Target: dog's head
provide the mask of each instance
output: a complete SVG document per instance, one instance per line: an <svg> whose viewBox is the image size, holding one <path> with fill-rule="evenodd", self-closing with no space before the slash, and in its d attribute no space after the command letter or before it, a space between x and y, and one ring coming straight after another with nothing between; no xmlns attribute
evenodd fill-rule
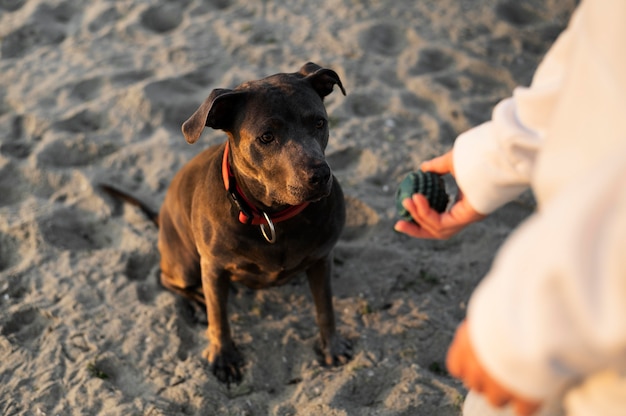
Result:
<svg viewBox="0 0 626 416"><path fill-rule="evenodd" d="M339 77L334 71L320 67L313 63L307 63L296 73L274 75L260 80L247 82L233 89L215 89L181 128L188 143L194 143L200 136L205 126L223 130L228 134L231 147L231 163L239 182L243 184L252 197L267 207L298 204L318 200L329 195L332 185L332 174L323 154L329 138L328 117L322 100L333 91L334 85L338 85L345 96L345 91Z"/></svg>

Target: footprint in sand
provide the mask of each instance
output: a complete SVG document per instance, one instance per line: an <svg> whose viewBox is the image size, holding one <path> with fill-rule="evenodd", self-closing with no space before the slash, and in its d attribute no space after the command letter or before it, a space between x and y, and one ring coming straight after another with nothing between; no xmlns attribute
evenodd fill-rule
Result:
<svg viewBox="0 0 626 416"><path fill-rule="evenodd" d="M76 167L89 165L95 161L113 153L118 150L118 146L112 142L104 141L97 142L85 137L76 137L78 138L56 140L49 144L37 154L38 162L43 165L57 167Z"/></svg>
<svg viewBox="0 0 626 416"><path fill-rule="evenodd" d="M57 211L39 221L39 227L44 241L52 246L62 250L83 251L94 250L109 247L113 241L118 241L117 235L121 232L114 224L108 223L104 220L100 220L88 217L87 213L72 209L66 208Z"/></svg>
<svg viewBox="0 0 626 416"><path fill-rule="evenodd" d="M337 171L344 170L357 163L359 160L363 152L361 149L354 147L349 147L342 149L338 150L332 153L327 156L327 161L332 168L332 169Z"/></svg>
<svg viewBox="0 0 626 416"><path fill-rule="evenodd" d="M0 153L7 156L18 159L22 159L26 158L31 154L32 149L30 144L19 141L15 141L11 142L5 142L0 145Z"/></svg>
<svg viewBox="0 0 626 416"><path fill-rule="evenodd" d="M350 241L368 237L369 233L380 220L378 213L371 207L363 201L355 197L349 195L345 197L346 205L346 224L341 236L342 241Z"/></svg>
<svg viewBox="0 0 626 416"><path fill-rule="evenodd" d="M20 202L27 196L23 189L24 180L22 175L16 167L12 163L8 163L0 169L0 207L12 205Z"/></svg>
<svg viewBox="0 0 626 416"><path fill-rule="evenodd" d="M154 251L149 253L132 253L127 262L126 266L125 273L129 280L140 281L145 281L151 274L152 270L158 262L158 256Z"/></svg>
<svg viewBox="0 0 626 416"><path fill-rule="evenodd" d="M444 87L452 93L452 98L456 98L461 99L468 96L476 97L487 96L504 96L511 90L508 85L504 76L493 71L481 71L481 68L470 68L460 72L439 74L434 76L433 80Z"/></svg>
<svg viewBox="0 0 626 416"><path fill-rule="evenodd" d="M189 75L178 78L165 79L148 84L144 90L144 95L150 105L150 112L151 118L155 124L159 125L163 124L177 132L180 131L180 127L185 120L195 111L200 103L193 102L195 100L189 98L202 89L196 82L200 81L204 83L204 79L200 78L198 74L194 73Z"/></svg>
<svg viewBox="0 0 626 416"><path fill-rule="evenodd" d="M42 46L58 44L62 42L65 38L65 34L63 30L53 25L41 25L32 23L25 25L6 35L3 40L0 49L0 55L3 59L8 58L17 58L25 55L33 48L37 46Z"/></svg>
<svg viewBox="0 0 626 416"><path fill-rule="evenodd" d="M0 49L0 56L3 58L17 58L25 55L32 49L38 46L46 46L59 44L65 40L66 36L65 26L71 19L74 13L73 7L66 2L54 7L43 3L33 14L33 20L29 22L3 37ZM21 8L24 2L15 0L5 0L0 6L6 10L13 11Z"/></svg>
<svg viewBox="0 0 626 416"><path fill-rule="evenodd" d="M2 328L0 332L2 335L19 344L25 346L31 346L41 335L49 324L49 320L36 308L30 307L26 307L22 309L11 314L6 322L0 324Z"/></svg>
<svg viewBox="0 0 626 416"><path fill-rule="evenodd" d="M26 2L26 0L0 0L0 9L2 9L8 12L11 12L19 10Z"/></svg>
<svg viewBox="0 0 626 416"><path fill-rule="evenodd" d="M418 58L416 63L409 71L410 74L416 76L443 71L450 68L456 67L456 60L452 55L441 49L435 48L424 48L419 53Z"/></svg>
<svg viewBox="0 0 626 416"><path fill-rule="evenodd" d="M191 11L193 15L200 15L204 14L209 13L215 10L224 10L228 8L233 4L233 0L205 0L201 2Z"/></svg>
<svg viewBox="0 0 626 416"><path fill-rule="evenodd" d="M493 95L502 96L506 96L510 89L502 75L495 73L481 73L479 67L461 72L460 76L465 77L471 81L467 90L471 96L488 96Z"/></svg>
<svg viewBox="0 0 626 416"><path fill-rule="evenodd" d="M183 302L178 302L176 307L184 309L178 311L177 316L174 323L174 327L179 343L176 351L176 355L180 361L184 361L188 359L189 352L193 350L196 344L195 337L195 333L196 329L199 324L198 320L196 316L189 316L190 313L194 313L195 311Z"/></svg>
<svg viewBox="0 0 626 416"><path fill-rule="evenodd" d="M496 7L496 14L505 21L517 26L524 26L541 21L541 17L533 10L524 3L513 0L507 0L499 3Z"/></svg>
<svg viewBox="0 0 626 416"><path fill-rule="evenodd" d="M111 77L111 81L117 88L121 87L125 87L134 84L143 80L151 77L155 74L150 70L138 70L136 71L128 71L119 73Z"/></svg>
<svg viewBox="0 0 626 416"><path fill-rule="evenodd" d="M366 117L378 115L384 112L387 106L382 101L380 96L375 96L367 94L355 93L348 96L343 104L351 111L351 113L358 117Z"/></svg>
<svg viewBox="0 0 626 416"><path fill-rule="evenodd" d="M35 116L22 114L14 115L7 115L3 118L1 109L2 105L0 101L0 129L3 133L3 140L0 140L0 153L14 159L25 159L30 155L37 142L41 139L41 135L45 121L37 119ZM11 112L15 114L19 112L7 105L7 113Z"/></svg>
<svg viewBox="0 0 626 416"><path fill-rule="evenodd" d="M20 257L19 252L20 246L17 240L8 234L0 233L0 273L10 268L15 265L20 261Z"/></svg>
<svg viewBox="0 0 626 416"><path fill-rule="evenodd" d="M107 9L96 15L90 13L87 17L87 29L91 32L96 32L103 28L108 28L120 19L120 13L113 7Z"/></svg>
<svg viewBox="0 0 626 416"><path fill-rule="evenodd" d="M52 127L60 138L53 140L38 152L37 161L44 165L58 167L68 167L85 166L118 150L119 146L112 141L107 139L93 140L88 133L94 133L106 127L108 122L105 115L88 110L84 110L74 115L56 123ZM73 134L68 137L66 133Z"/></svg>
<svg viewBox="0 0 626 416"><path fill-rule="evenodd" d="M212 65L203 65L193 71L182 76L183 80L202 88L203 89L214 83L214 79L212 75Z"/></svg>
<svg viewBox="0 0 626 416"><path fill-rule="evenodd" d="M406 45L407 40L405 32L399 26L389 23L375 23L362 31L359 36L359 42L362 49L367 52L372 52L386 56L394 56L400 54Z"/></svg>
<svg viewBox="0 0 626 416"><path fill-rule="evenodd" d="M403 106L408 109L419 110L423 112L436 112L436 107L435 103L431 100L407 91L402 93L400 97Z"/></svg>
<svg viewBox="0 0 626 416"><path fill-rule="evenodd" d="M353 196L346 195L346 224L342 236L342 240L354 240L368 236L368 231L380 221L380 217L376 211L363 201ZM371 154L369 150L365 151L354 147L348 147L328 155L327 160L332 169L337 172L341 172L349 169L358 171L364 169L363 165L368 165L370 160Z"/></svg>
<svg viewBox="0 0 626 416"><path fill-rule="evenodd" d="M489 98L491 99L479 100L473 100L463 109L463 114L468 121L469 125L478 125L488 121L491 117L492 110L499 100L495 98Z"/></svg>
<svg viewBox="0 0 626 416"><path fill-rule="evenodd" d="M141 23L145 28L158 33L163 33L171 31L178 27L182 23L183 17L181 4L176 3L165 3L148 8L141 16Z"/></svg>
<svg viewBox="0 0 626 416"><path fill-rule="evenodd" d="M98 113L88 110L84 110L64 120L58 122L53 126L60 130L75 133L93 132L102 128L104 123L104 116Z"/></svg>
<svg viewBox="0 0 626 416"><path fill-rule="evenodd" d="M90 101L100 96L102 88L105 83L105 79L101 77L95 77L82 80L77 82L72 86L69 94L71 98L72 98L81 102L85 102Z"/></svg>

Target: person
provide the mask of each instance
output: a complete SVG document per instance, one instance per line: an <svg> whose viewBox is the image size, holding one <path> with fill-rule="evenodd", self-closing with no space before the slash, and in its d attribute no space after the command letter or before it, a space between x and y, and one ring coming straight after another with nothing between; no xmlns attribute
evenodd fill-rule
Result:
<svg viewBox="0 0 626 416"><path fill-rule="evenodd" d="M466 317L457 330L447 355L448 372L463 380L469 391L464 407L464 416L494 414L565 414L569 416L626 416L626 23L626 1L582 0L575 10L565 31L559 36L538 67L529 87L517 87L511 96L496 104L490 120L459 135L450 152L421 164L422 170L454 175L460 190L459 198L448 212L440 214L430 208L424 196L416 194L402 202L416 222L398 221L394 229L414 237L445 239L496 210L531 187L537 201L537 209L507 239L496 255L490 270L470 297ZM488 404L488 409L475 410L476 399ZM546 404L557 402L557 409L546 413Z"/></svg>

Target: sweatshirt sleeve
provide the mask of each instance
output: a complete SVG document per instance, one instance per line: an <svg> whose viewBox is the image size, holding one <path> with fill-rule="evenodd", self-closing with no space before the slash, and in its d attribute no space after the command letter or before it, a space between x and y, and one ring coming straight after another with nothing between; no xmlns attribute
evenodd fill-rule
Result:
<svg viewBox="0 0 626 416"><path fill-rule="evenodd" d="M492 120L461 134L456 140L453 151L453 162L457 184L474 209L483 214L488 214L515 198L529 187L531 174L534 164L534 160L541 143L541 137L537 133L526 128L517 116L517 103L513 97L499 103L494 109Z"/></svg>
<svg viewBox="0 0 626 416"><path fill-rule="evenodd" d="M465 132L456 139L453 151L453 159L456 181L471 205L481 214L488 214L515 198L529 187L537 153L541 148L545 132L548 126L555 102L558 98L566 71L566 64L571 46L571 31L577 20L575 15L569 28L561 34L537 69L530 87L519 87L514 90L512 97L503 100L494 108L491 120Z"/></svg>
<svg viewBox="0 0 626 416"><path fill-rule="evenodd" d="M520 227L500 250L491 270L473 294L468 307L468 318L470 337L479 359L489 373L511 390L531 398L542 399L559 392L570 383L601 370L610 369L626 370L626 326L623 321L626 316L626 200L626 145L616 149L591 172L572 180L571 184Z"/></svg>

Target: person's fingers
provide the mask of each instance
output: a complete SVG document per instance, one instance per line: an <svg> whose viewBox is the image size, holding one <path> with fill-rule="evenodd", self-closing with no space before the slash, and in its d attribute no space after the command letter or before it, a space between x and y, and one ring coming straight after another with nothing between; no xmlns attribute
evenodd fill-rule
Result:
<svg viewBox="0 0 626 416"><path fill-rule="evenodd" d="M411 198L407 198L402 201L403 206L409 213L414 221L405 221L401 220L397 222L395 227L396 231L400 231L415 237L430 239L439 238L437 231L438 213L430 208L426 199L422 195L416 194Z"/></svg>
<svg viewBox="0 0 626 416"><path fill-rule="evenodd" d="M465 320L458 328L455 336L456 350L456 364L460 374L462 380L467 387L478 392L483 392L485 387L484 382L483 371L473 351L473 348L470 342L468 326Z"/></svg>
<svg viewBox="0 0 626 416"><path fill-rule="evenodd" d="M415 194L412 199L412 216L420 225L433 236L430 238L447 239L457 233L467 225L484 217L474 211L467 203L462 200L454 204L449 211L441 214L430 208L427 199L421 195Z"/></svg>
<svg viewBox="0 0 626 416"><path fill-rule="evenodd" d="M499 407L503 406L511 401L512 395L507 391L502 388L492 379L485 373L482 375L483 383L483 389L482 393L490 404L495 407Z"/></svg>
<svg viewBox="0 0 626 416"><path fill-rule="evenodd" d="M537 402L517 399L518 400L513 400L513 406L516 413L521 416L530 416L536 413L541 407L541 403Z"/></svg>
<svg viewBox="0 0 626 416"><path fill-rule="evenodd" d="M412 213L413 218L425 229L432 234L433 237L437 238L441 238L440 234L441 228L441 214L431 208L426 197L420 194L414 194L411 199L413 212Z"/></svg>
<svg viewBox="0 0 626 416"><path fill-rule="evenodd" d="M415 219L418 214L417 207L415 204L415 195L420 195L418 194L414 194L409 198L405 198L402 202L403 207L407 210L413 219ZM421 223L417 221L415 221L419 224Z"/></svg>
<svg viewBox="0 0 626 416"><path fill-rule="evenodd" d="M398 220L394 226L394 229L399 232L401 232L413 237L420 238L432 238L429 233L425 231L417 221L413 222L413 221ZM404 208L408 211L412 218L415 218L416 208L411 198L407 198L402 201Z"/></svg>
<svg viewBox="0 0 626 416"><path fill-rule="evenodd" d="M403 206L409 213L415 222L403 221L398 221L393 228L397 231L402 232L413 237L427 239L441 239L449 237L453 233L445 232L441 232L440 228L440 214L430 208L425 197L419 194L414 194L412 198L407 198L402 202Z"/></svg>
<svg viewBox="0 0 626 416"><path fill-rule="evenodd" d="M519 415L524 416L530 416L539 409L541 403L520 397L510 392L488 374L478 359L475 353L469 337L469 328L466 320L461 323L456 332L447 354L446 363L449 373L462 381L467 388L482 394L489 403L496 407L501 407L508 403L512 404Z"/></svg>
<svg viewBox="0 0 626 416"><path fill-rule="evenodd" d="M469 336L469 332L467 321L463 321L458 328L452 343L449 349L446 362L450 374L462 380L466 387L470 389L483 394L493 405L500 406L506 403L510 397L506 393L506 391L500 388L498 384L492 381L492 380L482 367L475 354Z"/></svg>
<svg viewBox="0 0 626 416"><path fill-rule="evenodd" d="M405 198L402 202L403 206L411 216L415 222L398 221L395 226L395 230L417 238L432 239L445 239L449 238L471 223L483 219L485 216L475 211L465 198L462 198L453 205L449 212L439 213L431 208L426 197L416 193L409 198Z"/></svg>
<svg viewBox="0 0 626 416"><path fill-rule="evenodd" d="M463 379L464 373L465 354L469 341L466 333L467 331L466 327L467 325L466 321L463 321L456 330L453 340L448 350L446 358L446 365L449 373L456 378Z"/></svg>
<svg viewBox="0 0 626 416"><path fill-rule="evenodd" d="M394 230L408 235L412 237L424 239L431 239L433 238L430 233L421 227L417 224L409 221L399 220L394 226Z"/></svg>
<svg viewBox="0 0 626 416"><path fill-rule="evenodd" d="M509 403L514 409L517 415L524 416L531 416L539 410L541 406L541 402L530 400L516 395L507 390L503 387L486 373L484 373L484 380L482 384L482 394L491 405L495 407L501 407Z"/></svg>
<svg viewBox="0 0 626 416"><path fill-rule="evenodd" d="M476 211L466 198L462 197L451 207L449 212L450 216L450 223L464 226L470 223L478 221L484 219L486 216Z"/></svg>
<svg viewBox="0 0 626 416"><path fill-rule="evenodd" d="M467 351L464 353L463 372L463 377L462 379L463 383L468 389L476 391L484 394L487 387L485 378L484 380L482 369L479 364L475 360L474 358L470 356Z"/></svg>
<svg viewBox="0 0 626 416"><path fill-rule="evenodd" d="M441 175L449 173L454 176L453 160L452 155L452 150L447 152L447 153L424 162L420 165L420 169L424 171L430 171Z"/></svg>

